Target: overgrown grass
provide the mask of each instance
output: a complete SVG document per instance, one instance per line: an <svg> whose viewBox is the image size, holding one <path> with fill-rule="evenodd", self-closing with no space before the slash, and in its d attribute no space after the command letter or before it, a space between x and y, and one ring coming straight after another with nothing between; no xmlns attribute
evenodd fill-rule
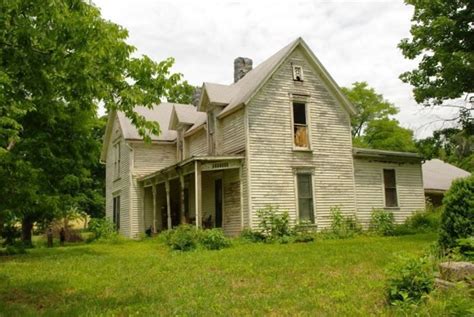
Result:
<svg viewBox="0 0 474 317"><path fill-rule="evenodd" d="M34 249L25 255L0 257L0 315L53 315L182 315L321 315L325 316L346 315L389 315L393 313L385 302L386 269L399 253L419 255L437 238L432 233L399 237L360 237L343 240L320 240L303 244L258 244L234 242L233 247L217 251L202 250L187 252L170 251L166 246L155 239L140 241L129 241L118 244L97 243L49 249Z"/></svg>

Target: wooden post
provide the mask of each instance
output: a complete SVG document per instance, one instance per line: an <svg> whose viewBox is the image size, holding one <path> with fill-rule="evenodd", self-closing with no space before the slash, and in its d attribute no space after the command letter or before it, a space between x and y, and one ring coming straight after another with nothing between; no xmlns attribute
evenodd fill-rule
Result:
<svg viewBox="0 0 474 317"><path fill-rule="evenodd" d="M201 166L201 162L197 161L195 161L195 205L196 223L196 227L198 228L202 227L202 197Z"/></svg>
<svg viewBox="0 0 474 317"><path fill-rule="evenodd" d="M153 208L153 223L152 225L153 233L155 233L157 232L156 223L157 203L156 201L157 195L156 184L154 183L152 184Z"/></svg>
<svg viewBox="0 0 474 317"><path fill-rule="evenodd" d="M171 209L170 200L170 184L169 180L166 180L165 185L166 192L167 210L167 228L170 229L172 228Z"/></svg>
<svg viewBox="0 0 474 317"><path fill-rule="evenodd" d="M185 189L184 176L181 171L179 174L180 186L180 224L184 224L186 223L185 212Z"/></svg>

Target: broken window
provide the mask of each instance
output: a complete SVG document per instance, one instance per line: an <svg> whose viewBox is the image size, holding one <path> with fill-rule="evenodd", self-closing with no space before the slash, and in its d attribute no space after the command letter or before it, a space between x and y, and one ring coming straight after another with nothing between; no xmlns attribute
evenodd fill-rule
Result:
<svg viewBox="0 0 474 317"><path fill-rule="evenodd" d="M313 201L312 182L312 175L309 173L298 173L297 176L298 208L300 222L309 222L314 223Z"/></svg>
<svg viewBox="0 0 474 317"><path fill-rule="evenodd" d="M388 207L398 207L397 191L395 170L393 169L384 169L383 172L384 181L385 197L385 206Z"/></svg>
<svg viewBox="0 0 474 317"><path fill-rule="evenodd" d="M113 199L113 223L115 224L116 230L119 230L120 228L120 196L115 196Z"/></svg>
<svg viewBox="0 0 474 317"><path fill-rule="evenodd" d="M307 122L306 109L306 104L302 103L293 103L293 122L294 142L294 146L301 148L309 148L308 126Z"/></svg>
<svg viewBox="0 0 474 317"><path fill-rule="evenodd" d="M296 81L303 81L303 70L301 66L294 65L293 68L293 80Z"/></svg>

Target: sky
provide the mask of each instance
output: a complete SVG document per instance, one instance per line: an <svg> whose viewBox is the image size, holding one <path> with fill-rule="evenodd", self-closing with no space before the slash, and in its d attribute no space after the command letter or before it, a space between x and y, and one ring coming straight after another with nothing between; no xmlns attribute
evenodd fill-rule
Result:
<svg viewBox="0 0 474 317"><path fill-rule="evenodd" d="M182 0L92 0L100 9L103 17L125 27L129 32L128 42L137 48L137 55L146 54L157 62L171 56L176 60L173 71L182 73L189 84L200 85L204 82L230 84L233 80L233 61L237 56L250 57L253 61L254 67L292 41L301 36L340 86L348 86L357 81L365 81L379 93L399 108L400 112L396 117L404 127L411 128L418 139L431 135L433 130L446 125L440 120L453 117L452 109L428 108L416 104L411 93L411 86L398 79L400 74L416 67L417 63L404 58L397 46L401 39L409 36L413 8L404 4L402 0L342 1L255 0L251 1L213 0L188 1Z"/></svg>

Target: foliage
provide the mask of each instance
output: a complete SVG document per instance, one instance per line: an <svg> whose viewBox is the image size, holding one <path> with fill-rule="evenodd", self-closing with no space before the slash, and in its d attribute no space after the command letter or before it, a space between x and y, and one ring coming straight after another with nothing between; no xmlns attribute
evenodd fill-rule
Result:
<svg viewBox="0 0 474 317"><path fill-rule="evenodd" d="M162 234L164 238L165 243L173 250L186 251L190 251L196 249L198 245L199 241L199 232L194 226L190 225L181 225L176 228L168 230L163 233Z"/></svg>
<svg viewBox="0 0 474 317"><path fill-rule="evenodd" d="M431 101L436 104L441 104L444 100L460 97L465 93L474 91L474 70L472 66L474 62L474 47L472 21L474 21L474 7L472 1L467 0L451 1L432 1L404 0L408 4L414 6L414 14L412 18L413 23L410 32L413 38L409 39L405 38L399 43L399 47L406 58L420 60L417 69L403 73L400 77L404 82L409 83L414 87L415 100L419 103Z"/></svg>
<svg viewBox="0 0 474 317"><path fill-rule="evenodd" d="M393 235L395 226L394 221L394 217L393 212L387 210L379 209L373 209L371 215L370 230L378 234L386 236Z"/></svg>
<svg viewBox="0 0 474 317"><path fill-rule="evenodd" d="M302 223L297 225L296 225L293 231L294 233L293 242L298 243L303 243L310 242L314 241L315 237L316 230L316 226L310 223Z"/></svg>
<svg viewBox="0 0 474 317"><path fill-rule="evenodd" d="M256 243L259 242L265 242L266 238L260 231L255 231L249 228L245 228L241 233L240 236L243 240Z"/></svg>
<svg viewBox="0 0 474 317"><path fill-rule="evenodd" d="M11 244L6 245L6 247L4 250L0 250L0 256L4 255L5 256L9 256L21 254L26 254L27 252L24 244L18 241Z"/></svg>
<svg viewBox="0 0 474 317"><path fill-rule="evenodd" d="M461 239L456 240L456 244L460 254L467 259L471 260L472 262L474 259L474 237L472 236L467 238Z"/></svg>
<svg viewBox="0 0 474 317"><path fill-rule="evenodd" d="M430 293L434 286L434 274L433 267L428 258L424 258L407 257L405 258L401 258L400 262L395 264L389 269L388 288L387 294L389 302L393 304L400 302L416 303L425 295Z"/></svg>
<svg viewBox="0 0 474 317"><path fill-rule="evenodd" d="M16 239L17 239L21 236L19 228L18 228L14 222L11 222L4 224L1 232L1 236L4 240L3 245L12 245L14 244Z"/></svg>
<svg viewBox="0 0 474 317"><path fill-rule="evenodd" d="M438 232L440 225L441 211L438 207L438 209L422 211L416 211L413 215L406 219L404 223L398 225L394 225L394 229L392 234L397 236L400 235L414 234L426 232Z"/></svg>
<svg viewBox="0 0 474 317"><path fill-rule="evenodd" d="M430 294L425 296L425 300L422 302L417 304L413 303L405 304L399 302L392 308L392 312L399 316L472 316L474 312L473 292L468 286L462 283L458 283L454 288L443 289L439 288L434 290Z"/></svg>
<svg viewBox="0 0 474 317"><path fill-rule="evenodd" d="M386 100L365 82L354 82L351 87L343 87L342 89L345 94L358 111L358 114L351 118L352 133L354 146L359 147L387 150L412 152L417 151L413 139L413 132L400 126L398 121L389 117L398 113L399 111L393 104Z"/></svg>
<svg viewBox="0 0 474 317"><path fill-rule="evenodd" d="M108 219L106 218L92 218L89 222L88 230L94 234L94 239L99 240L104 240L113 239L119 233L117 233L115 228L115 224Z"/></svg>
<svg viewBox="0 0 474 317"><path fill-rule="evenodd" d="M10 0L0 2L0 104L0 183L10 185L0 187L0 197L10 197L0 200L0 213L13 211L22 222L22 239L31 242L31 229L36 221L49 222L59 211L77 207L97 217L103 215L103 168L98 164L104 120L97 119L98 104L104 105L108 112L120 110L137 126L139 134L149 141L151 134L159 134L160 128L157 123L147 121L133 110L136 105L150 106L168 98L178 102L189 94L191 89L187 83L183 82L181 74L174 74L170 71L174 61L172 57L156 63L146 56L133 56L135 48L125 42L128 34L125 29L101 17L99 10L88 1L77 0L47 1Z"/></svg>
<svg viewBox="0 0 474 317"><path fill-rule="evenodd" d="M199 244L203 246L205 249L212 250L219 250L230 246L231 244L230 240L225 236L223 231L219 228L212 228L214 229L209 229L201 231L199 235Z"/></svg>
<svg viewBox="0 0 474 317"><path fill-rule="evenodd" d="M469 177L455 180L448 191L446 192L443 200L444 210L441 217L441 228L439 238L439 244L445 250L455 246L457 239L467 238L474 235L474 174Z"/></svg>
<svg viewBox="0 0 474 317"><path fill-rule="evenodd" d="M403 250L409 254L417 255L437 238L432 234L385 238L360 236L353 239L320 241L316 243L272 244L237 243L223 252L208 252L176 253L155 239L145 239L141 241L128 240L119 245L113 244L94 243L54 248L36 248L28 251L27 255L0 258L0 315L5 316L108 316L151 315L168 316L173 315L190 316L259 316L271 314L278 316L319 316L390 316L388 307L384 305L386 272L385 267L393 261L393 255Z"/></svg>
<svg viewBox="0 0 474 317"><path fill-rule="evenodd" d="M367 124L375 120L388 119L389 115L393 115L398 113L398 109L391 103L383 98L382 94L377 94L373 88L369 87L366 82L354 82L351 87L342 87L343 92L359 112L351 118L352 133L353 137L358 137L362 136Z"/></svg>
<svg viewBox="0 0 474 317"><path fill-rule="evenodd" d="M259 226L261 233L265 236L267 241L274 241L286 236L292 236L292 231L289 222L289 216L288 211L281 212L278 207L275 207L270 205L265 208L260 209L256 211L256 213L259 219Z"/></svg>
<svg viewBox="0 0 474 317"><path fill-rule="evenodd" d="M413 138L413 132L409 129L401 127L396 119L381 119L379 120L374 120L368 123L365 131L365 135L360 138L356 139L356 145L375 149L408 152L416 152L416 147Z"/></svg>
<svg viewBox="0 0 474 317"><path fill-rule="evenodd" d="M427 160L434 158L438 158L444 161L466 170L470 172L474 172L474 120L466 120L457 128L447 128L434 131L433 136L417 141L416 144L419 153Z"/></svg>
<svg viewBox="0 0 474 317"><path fill-rule="evenodd" d="M330 208L331 216L331 223L330 232L325 232L326 237L333 237L339 239L343 239L352 237L358 234L362 231L362 227L358 222L355 216L349 215L345 215L341 212L340 207L336 206Z"/></svg>

